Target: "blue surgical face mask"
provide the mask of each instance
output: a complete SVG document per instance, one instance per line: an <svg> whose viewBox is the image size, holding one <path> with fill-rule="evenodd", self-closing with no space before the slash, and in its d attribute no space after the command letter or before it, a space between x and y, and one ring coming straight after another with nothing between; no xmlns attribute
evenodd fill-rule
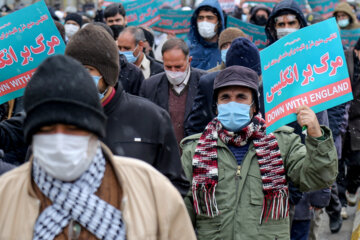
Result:
<svg viewBox="0 0 360 240"><path fill-rule="evenodd" d="M96 86L97 88L98 86L99 80L103 77L101 76L92 76L93 79ZM104 98L106 91L102 92L104 93L99 93L98 91L98 93L100 100L103 98Z"/></svg>
<svg viewBox="0 0 360 240"><path fill-rule="evenodd" d="M226 56L229 49L228 47L227 49L225 49L221 50L221 58L224 64L226 63Z"/></svg>
<svg viewBox="0 0 360 240"><path fill-rule="evenodd" d="M236 102L231 102L224 104L220 104L217 106L218 114L217 118L220 121L224 128L232 132L237 132L239 131L247 125L250 121L250 106L252 105L238 103Z"/></svg>
<svg viewBox="0 0 360 240"><path fill-rule="evenodd" d="M119 50L119 54L123 54L126 58L128 62L133 63L137 60L140 54L139 52L138 56L135 57L133 53L134 53L135 50L137 47L134 50L134 51L124 51L124 52Z"/></svg>

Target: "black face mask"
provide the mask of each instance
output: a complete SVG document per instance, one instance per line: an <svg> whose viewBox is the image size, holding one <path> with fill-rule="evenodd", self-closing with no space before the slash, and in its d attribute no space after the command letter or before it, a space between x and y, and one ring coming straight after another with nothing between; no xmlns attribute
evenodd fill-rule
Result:
<svg viewBox="0 0 360 240"><path fill-rule="evenodd" d="M254 23L257 25L261 26L265 26L267 22L267 18L265 16L261 15L259 16L255 16Z"/></svg>

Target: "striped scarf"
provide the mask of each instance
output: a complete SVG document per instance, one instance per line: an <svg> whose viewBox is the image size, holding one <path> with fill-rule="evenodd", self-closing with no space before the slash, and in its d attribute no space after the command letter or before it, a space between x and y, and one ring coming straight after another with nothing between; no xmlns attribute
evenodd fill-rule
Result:
<svg viewBox="0 0 360 240"><path fill-rule="evenodd" d="M260 113L254 116L250 124L237 133L230 132L223 128L219 120L215 118L208 124L199 140L192 160L193 170L192 193L195 212L200 215L204 214L210 217L218 216L219 212L217 206L215 197L216 187L218 183L218 165L217 142L219 137L225 144L240 147L246 145L248 141L253 141L257 156L263 185L264 196L262 213L260 219L260 224L265 218L267 222L269 215L273 219L287 218L289 212L288 197L288 189L286 181L285 171L278 143L273 133L266 135L266 129L265 122Z"/></svg>
<svg viewBox="0 0 360 240"><path fill-rule="evenodd" d="M63 182L48 175L34 159L32 170L33 179L43 194L49 198L53 204L45 209L38 217L34 227L33 240L46 239L50 240L55 238L68 225L71 220L77 221L99 239L112 239L121 240L125 239L125 225L123 221L121 211L104 201L94 194L100 186L105 172L105 166L106 162L100 147L97 148L96 154L88 170L83 173L81 177L74 182Z"/></svg>

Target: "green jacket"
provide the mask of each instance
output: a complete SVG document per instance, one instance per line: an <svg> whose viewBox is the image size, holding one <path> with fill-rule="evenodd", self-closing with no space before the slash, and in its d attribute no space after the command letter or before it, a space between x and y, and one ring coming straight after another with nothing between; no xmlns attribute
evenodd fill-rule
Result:
<svg viewBox="0 0 360 240"><path fill-rule="evenodd" d="M184 199L194 227L197 232L199 240L204 239L208 240L215 239L233 240L290 239L289 226L289 219L273 220L269 218L267 222L259 223L264 199L261 176L254 146L252 142L241 166L238 166L235 157L229 149L222 141L218 139L218 183L215 194L218 208L221 214L213 218L196 215L193 209L191 190ZM337 153L332 139L331 132L328 128L322 127L324 132L325 140L321 141L311 137L306 137L306 147L301 142L299 136L293 133L293 129L289 127L282 127L274 132L278 142L287 176L301 191L315 190L331 186L337 175ZM196 134L186 138L180 143L183 150L182 162L187 178L192 182L192 159L200 134Z"/></svg>

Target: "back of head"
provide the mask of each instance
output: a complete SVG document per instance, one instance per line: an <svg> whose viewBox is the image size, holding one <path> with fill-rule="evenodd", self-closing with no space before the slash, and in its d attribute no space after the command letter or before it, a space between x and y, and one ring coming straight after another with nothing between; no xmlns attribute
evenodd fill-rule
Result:
<svg viewBox="0 0 360 240"><path fill-rule="evenodd" d="M233 66L243 66L251 69L256 72L260 77L261 73L261 65L259 51L255 44L250 41L250 40L246 38L241 37L234 40L233 41L227 53L226 58L226 66L227 68Z"/></svg>
<svg viewBox="0 0 360 240"><path fill-rule="evenodd" d="M295 15L295 16L299 23L300 24L300 28L306 27L307 23L300 6L295 0L283 0L275 5L268 19L267 23L265 27L265 31L270 44L274 43L277 39L278 41L275 26L275 18L281 16L289 14Z"/></svg>
<svg viewBox="0 0 360 240"><path fill-rule="evenodd" d="M74 35L68 43L65 50L65 54L74 58L81 62L84 65L89 65L95 67L100 73L103 76L104 82L110 86L115 86L118 80L119 68L119 59L118 48L113 38L103 27L92 24L88 24Z"/></svg>
<svg viewBox="0 0 360 240"><path fill-rule="evenodd" d="M105 19L111 17L113 17L118 14L122 15L124 17L126 16L126 12L124 6L120 3L114 3L107 6L104 11L104 17Z"/></svg>
<svg viewBox="0 0 360 240"><path fill-rule="evenodd" d="M324 20L321 14L316 12L311 12L313 13L309 13L306 17L307 22L312 25L313 24L315 24Z"/></svg>
<svg viewBox="0 0 360 240"><path fill-rule="evenodd" d="M223 45L227 43L231 43L234 39L241 37L246 37L246 34L241 30L237 28L232 27L228 27L230 28L227 28L221 33L219 37L218 44L219 48L221 49Z"/></svg>
<svg viewBox="0 0 360 240"><path fill-rule="evenodd" d="M151 29L149 28L143 27L139 27L143 30L146 41L149 43L150 47L153 47L154 45L154 35Z"/></svg>
<svg viewBox="0 0 360 240"><path fill-rule="evenodd" d="M58 21L54 21L55 24L64 42L65 42L65 29L63 25L59 22Z"/></svg>
<svg viewBox="0 0 360 240"><path fill-rule="evenodd" d="M105 133L105 123L106 119L98 96L97 89L92 78L86 69L77 61L69 57L61 55L56 55L46 59L37 69L26 87L24 97L24 109L26 113L26 118L24 122L24 132L27 143L30 143L33 135L38 132L41 127L61 123L75 126L93 133L99 137L104 137Z"/></svg>

